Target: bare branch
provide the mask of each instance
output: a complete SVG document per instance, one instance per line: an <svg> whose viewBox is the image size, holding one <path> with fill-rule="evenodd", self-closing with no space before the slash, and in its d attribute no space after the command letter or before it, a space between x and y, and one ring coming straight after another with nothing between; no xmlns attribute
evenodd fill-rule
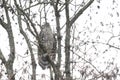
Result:
<svg viewBox="0 0 120 80"><path fill-rule="evenodd" d="M0 59L1 59L3 64L5 65L6 61L6 60L1 50L0 51Z"/></svg>
<svg viewBox="0 0 120 80"><path fill-rule="evenodd" d="M32 71L33 75L32 73L32 79L30 80L36 80L36 64L33 52L32 47L30 43L29 39L24 31L22 27L21 16L19 10L18 11L18 22L20 30L20 32L24 37L26 41L31 54L31 58L32 66Z"/></svg>
<svg viewBox="0 0 120 80"><path fill-rule="evenodd" d="M38 36L38 34L34 24L29 17L24 11L25 10L22 10L16 2L16 0L14 0L16 6L19 11L21 11L22 14L25 15L25 16L28 20L33 28L36 36L34 37Z"/></svg>
<svg viewBox="0 0 120 80"><path fill-rule="evenodd" d="M10 18L8 10L7 4L8 3L4 0L3 1L4 7L3 5L4 8L7 20L7 23L6 23L1 20L0 23L3 27L4 29L5 27L6 32L7 30L9 42L10 52L8 60L5 64L7 65L5 65L7 72L9 80L10 79L15 80L15 76L14 78L13 74L14 76L13 71L13 65L15 57L15 47L13 34L11 26ZM4 57L3 60L5 61Z"/></svg>
<svg viewBox="0 0 120 80"><path fill-rule="evenodd" d="M90 0L83 8L79 10L76 14L70 21L69 25L72 26L72 25L78 18L88 7L92 4L94 0Z"/></svg>
<svg viewBox="0 0 120 80"><path fill-rule="evenodd" d="M71 75L70 70L70 40L71 36L70 38L70 32L71 26L69 24L70 19L69 14L69 1L71 0L65 0L65 4L66 2L65 6L65 10L66 22L66 30L65 43L65 68L66 80L71 80L71 76L70 73Z"/></svg>
<svg viewBox="0 0 120 80"><path fill-rule="evenodd" d="M4 21L0 19L0 24L1 24L3 28L7 29L8 24L4 22Z"/></svg>
<svg viewBox="0 0 120 80"><path fill-rule="evenodd" d="M90 62L85 59L79 55L75 53L74 54L76 55L86 62L87 63L89 63L97 72L101 74L101 72Z"/></svg>
<svg viewBox="0 0 120 80"><path fill-rule="evenodd" d="M51 2L39 2L35 4L28 7L29 8L24 9L24 11L25 11L31 8L39 5L40 4L49 4Z"/></svg>
<svg viewBox="0 0 120 80"><path fill-rule="evenodd" d="M54 80L62 80L60 79L64 80L61 78L63 78L59 69L58 69L56 64L51 60L49 55L46 56L46 57L49 62L50 63L52 67L54 72L57 79Z"/></svg>
<svg viewBox="0 0 120 80"><path fill-rule="evenodd" d="M25 22L27 26L27 28L31 33L33 36L36 36L34 32L33 32L27 19L25 17Z"/></svg>

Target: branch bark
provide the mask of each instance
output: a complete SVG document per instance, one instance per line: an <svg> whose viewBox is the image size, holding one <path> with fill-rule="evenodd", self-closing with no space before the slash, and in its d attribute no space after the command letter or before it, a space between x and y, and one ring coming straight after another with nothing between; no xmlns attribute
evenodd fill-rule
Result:
<svg viewBox="0 0 120 80"><path fill-rule="evenodd" d="M63 80L63 78L60 71L55 63L51 60L49 55L46 56L47 60L48 58L47 62L48 60L51 65L55 74L55 76L58 76L54 78L56 79L54 80Z"/></svg>
<svg viewBox="0 0 120 80"><path fill-rule="evenodd" d="M1 59L3 64L7 63L6 62L6 60L1 50L0 51L0 59Z"/></svg>
<svg viewBox="0 0 120 80"><path fill-rule="evenodd" d="M2 0L4 9L5 11L6 16L7 20L7 23L6 23L0 19L0 23L5 30L7 31L8 35L9 42L10 52L9 57L7 61L5 61L5 57L4 59L3 55L1 59L6 62L4 64L5 66L7 71L8 77L9 80L15 80L15 77L13 71L13 65L15 57L15 46L14 42L13 31L12 31L10 19L8 11L7 4L5 0ZM2 53L1 52L1 54L2 54Z"/></svg>
<svg viewBox="0 0 120 80"><path fill-rule="evenodd" d="M72 25L78 18L90 5L94 2L94 0L90 0L83 8L79 10L76 14L70 21L69 25L72 26Z"/></svg>
<svg viewBox="0 0 120 80"><path fill-rule="evenodd" d="M34 35L35 37L38 36L38 33L33 22L31 21L30 17L26 14L24 10L20 8L16 1L17 0L14 0L16 8L25 16L30 23L34 31Z"/></svg>
<svg viewBox="0 0 120 80"><path fill-rule="evenodd" d="M57 42L58 40L57 44L58 46L57 47L58 59L58 63L57 64L58 68L60 68L61 62L61 38L62 40L60 29L60 13L58 9L58 5L60 0L57 0L56 5L54 1L55 0L51 0L51 1L53 4L52 3L55 13L56 19L56 23L57 37Z"/></svg>
<svg viewBox="0 0 120 80"><path fill-rule="evenodd" d="M18 22L20 30L20 32L24 37L28 46L28 47L30 51L31 56L32 70L32 75L31 80L36 80L36 63L35 58L33 52L32 47L30 43L29 39L24 31L22 27L21 16L21 12L18 8L17 10L18 16ZM15 4L18 4L16 2L15 0Z"/></svg>
<svg viewBox="0 0 120 80"><path fill-rule="evenodd" d="M58 9L58 5L60 0L57 0L56 4L54 1L55 0L51 0L51 4L53 7L55 12L56 22L57 38L57 51L58 55L57 60L58 58L56 68L59 72L58 76L55 71L54 66L52 66L54 70L55 74L55 80L61 80L59 75L61 75L60 69L61 63L61 38L62 40L61 33L60 29L61 31L60 26L60 13Z"/></svg>
<svg viewBox="0 0 120 80"><path fill-rule="evenodd" d="M70 32L71 26L69 24L70 20L69 15L69 0L65 0L65 4L66 2L65 7L65 11L66 15L65 13L66 17L66 31L65 44L65 68L66 80L71 80L70 77Z"/></svg>
<svg viewBox="0 0 120 80"><path fill-rule="evenodd" d="M71 40L70 32L72 24L76 21L81 14L92 4L94 0L90 0L83 8L78 11L78 13L76 13L76 14L70 21L69 12L69 0L65 0L65 11L66 15L65 13L66 17L66 31L65 44L65 68L66 80L72 80L71 76L70 67L70 38Z"/></svg>

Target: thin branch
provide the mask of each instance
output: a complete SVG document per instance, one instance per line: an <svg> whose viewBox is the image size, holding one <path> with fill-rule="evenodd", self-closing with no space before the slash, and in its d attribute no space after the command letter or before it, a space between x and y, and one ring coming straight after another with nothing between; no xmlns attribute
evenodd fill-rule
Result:
<svg viewBox="0 0 120 80"><path fill-rule="evenodd" d="M34 24L29 17L24 11L25 10L22 10L16 2L16 0L14 0L15 2L15 6L16 4L17 9L21 11L21 13L23 13L30 23L34 30L36 36L34 37L38 36L38 34Z"/></svg>
<svg viewBox="0 0 120 80"><path fill-rule="evenodd" d="M34 32L33 32L27 19L25 17L25 20L24 20L27 26L27 28L31 33L33 36L36 36Z"/></svg>
<svg viewBox="0 0 120 80"><path fill-rule="evenodd" d="M120 50L120 47L115 46L108 43L98 42L90 42L93 43L97 43L109 46L110 47Z"/></svg>
<svg viewBox="0 0 120 80"><path fill-rule="evenodd" d="M53 7L55 11L56 20L56 24L57 36L57 45L58 59L58 63L57 61L58 64L57 65L59 69L61 65L61 38L62 40L61 36L60 23L60 13L58 9L58 5L60 0L57 0L56 4L53 4ZM54 0L51 0L52 3L54 3Z"/></svg>
<svg viewBox="0 0 120 80"><path fill-rule="evenodd" d="M1 19L0 20L0 24L1 24L3 28L7 29L8 24L6 23Z"/></svg>
<svg viewBox="0 0 120 80"><path fill-rule="evenodd" d="M36 63L33 52L32 47L28 38L26 34L23 30L21 26L20 29L20 31L21 33L24 37L26 41L31 54L31 58L32 66L32 70L33 74L32 75L32 79L30 80L36 80Z"/></svg>
<svg viewBox="0 0 120 80"><path fill-rule="evenodd" d="M83 60L91 65L97 72L101 74L101 72L90 62L86 60L79 55L75 53L74 54L79 57Z"/></svg>
<svg viewBox="0 0 120 80"><path fill-rule="evenodd" d="M60 79L64 80L61 78L63 78L59 69L57 69L57 65L51 60L49 55L46 56L47 60L47 62L48 60L51 65L55 74L56 77L57 75L57 80L62 80Z"/></svg>
<svg viewBox="0 0 120 80"><path fill-rule="evenodd" d="M51 2L39 2L35 4L30 6L27 8L22 11L26 11L27 10L40 4L49 4Z"/></svg>
<svg viewBox="0 0 120 80"><path fill-rule="evenodd" d="M31 54L31 58L32 66L32 79L30 80L36 80L36 63L33 52L32 47L30 43L29 39L24 31L22 27L21 17L20 12L21 11L17 10L18 14L18 22L20 30L20 32L24 37L25 39Z"/></svg>
<svg viewBox="0 0 120 80"><path fill-rule="evenodd" d="M6 61L6 60L0 48L0 59L1 59L3 64L5 65Z"/></svg>
<svg viewBox="0 0 120 80"><path fill-rule="evenodd" d="M74 17L70 20L70 24L68 25L72 26L72 25L78 18L88 7L92 4L94 0L90 0L83 8L78 11Z"/></svg>

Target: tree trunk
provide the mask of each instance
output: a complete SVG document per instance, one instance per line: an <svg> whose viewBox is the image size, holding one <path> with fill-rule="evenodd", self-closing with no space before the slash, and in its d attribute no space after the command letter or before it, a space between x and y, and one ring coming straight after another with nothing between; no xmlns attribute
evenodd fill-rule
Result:
<svg viewBox="0 0 120 80"><path fill-rule="evenodd" d="M65 44L65 68L66 80L71 80L70 77L71 79L70 70L70 32L71 26L69 24L69 20L70 22L69 17L69 0L65 0L65 5L66 19L66 31Z"/></svg>

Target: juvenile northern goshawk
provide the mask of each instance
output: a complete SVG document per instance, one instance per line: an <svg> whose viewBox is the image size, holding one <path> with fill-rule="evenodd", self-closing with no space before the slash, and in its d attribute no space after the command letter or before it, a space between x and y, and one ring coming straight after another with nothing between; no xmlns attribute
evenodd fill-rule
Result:
<svg viewBox="0 0 120 80"><path fill-rule="evenodd" d="M49 66L50 66L50 65L46 57L48 55L49 55L51 60L53 60L55 57L54 48L55 48L54 44L55 46L55 38L51 28L49 24L49 23L46 22L45 24L41 26L41 31L39 35L39 41L40 39L39 44L41 50L38 51L38 53L39 65L44 69Z"/></svg>

